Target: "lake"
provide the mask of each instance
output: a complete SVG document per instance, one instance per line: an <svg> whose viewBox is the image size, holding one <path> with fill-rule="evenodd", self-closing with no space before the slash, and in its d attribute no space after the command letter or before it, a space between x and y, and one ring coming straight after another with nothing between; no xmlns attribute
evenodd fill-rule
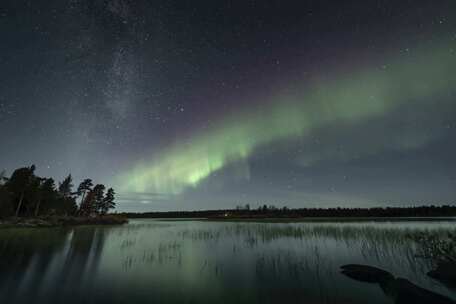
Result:
<svg viewBox="0 0 456 304"><path fill-rule="evenodd" d="M392 303L378 285L354 281L341 274L339 267L344 264L357 263L379 267L423 287L456 299L456 293L426 276L431 267L431 261L420 256L421 244L414 239L416 235L423 233L438 237L456 229L452 220L424 221L305 222L286 223L165 220L137 219L124 226L106 227L91 226L74 228L0 229L0 303L251 303Z"/></svg>

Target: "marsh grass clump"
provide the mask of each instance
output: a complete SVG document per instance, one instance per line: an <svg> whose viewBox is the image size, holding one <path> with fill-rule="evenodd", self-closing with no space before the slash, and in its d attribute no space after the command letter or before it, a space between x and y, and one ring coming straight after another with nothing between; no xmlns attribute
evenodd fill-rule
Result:
<svg viewBox="0 0 456 304"><path fill-rule="evenodd" d="M419 234L414 238L418 246L417 256L429 262L432 269L426 274L430 277L438 281L444 285L452 289L456 289L456 231L441 231L437 233Z"/></svg>
<svg viewBox="0 0 456 304"><path fill-rule="evenodd" d="M442 263L456 263L456 232L452 231L438 231L440 232L428 233L419 233L414 236L415 240L419 246L419 251L417 255L420 257L432 260L435 264Z"/></svg>

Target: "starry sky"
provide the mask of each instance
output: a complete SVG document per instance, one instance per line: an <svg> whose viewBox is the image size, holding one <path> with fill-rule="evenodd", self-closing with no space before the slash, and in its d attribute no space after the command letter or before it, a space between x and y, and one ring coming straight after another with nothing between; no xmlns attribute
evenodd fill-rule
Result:
<svg viewBox="0 0 456 304"><path fill-rule="evenodd" d="M37 174L61 179L70 172L77 183L86 177L116 188L119 211L148 211L232 208L239 204L303 207L360 207L456 203L456 1L431 1L366 0L362 1L275 1L45 0L5 0L0 7L0 166L8 173L20 166L36 164Z"/></svg>

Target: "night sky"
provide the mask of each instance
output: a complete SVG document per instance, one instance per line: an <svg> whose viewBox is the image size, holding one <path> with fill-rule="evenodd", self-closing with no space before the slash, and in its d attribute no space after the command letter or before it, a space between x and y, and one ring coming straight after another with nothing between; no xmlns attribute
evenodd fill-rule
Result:
<svg viewBox="0 0 456 304"><path fill-rule="evenodd" d="M180 210L229 208L248 203L255 208L261 204L296 207L373 206L456 203L456 1L339 1L246 1L46 0L2 0L0 7L0 168L10 174L16 167L36 164L38 175L51 176L59 180L71 172L77 184L86 177L116 188L118 211Z"/></svg>

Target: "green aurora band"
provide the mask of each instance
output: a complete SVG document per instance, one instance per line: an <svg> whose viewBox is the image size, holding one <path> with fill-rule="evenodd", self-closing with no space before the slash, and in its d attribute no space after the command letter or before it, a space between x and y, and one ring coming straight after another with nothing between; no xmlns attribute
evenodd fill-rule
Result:
<svg viewBox="0 0 456 304"><path fill-rule="evenodd" d="M257 107L225 117L211 128L195 135L187 141L178 143L164 150L157 156L147 161L138 162L136 166L124 174L117 176L116 182L121 192L149 192L165 194L178 194L190 187L195 187L213 173L231 163L247 159L259 148L285 140L301 139L311 136L313 132L323 127L362 123L376 117L384 117L402 105L417 102L433 102L431 97L456 87L456 54L448 44L438 48L415 50L413 55L406 56L402 54L384 62L389 62L387 67L379 65L342 73L335 73L331 79L323 79L308 81L299 92L283 94L285 96L277 96Z"/></svg>

